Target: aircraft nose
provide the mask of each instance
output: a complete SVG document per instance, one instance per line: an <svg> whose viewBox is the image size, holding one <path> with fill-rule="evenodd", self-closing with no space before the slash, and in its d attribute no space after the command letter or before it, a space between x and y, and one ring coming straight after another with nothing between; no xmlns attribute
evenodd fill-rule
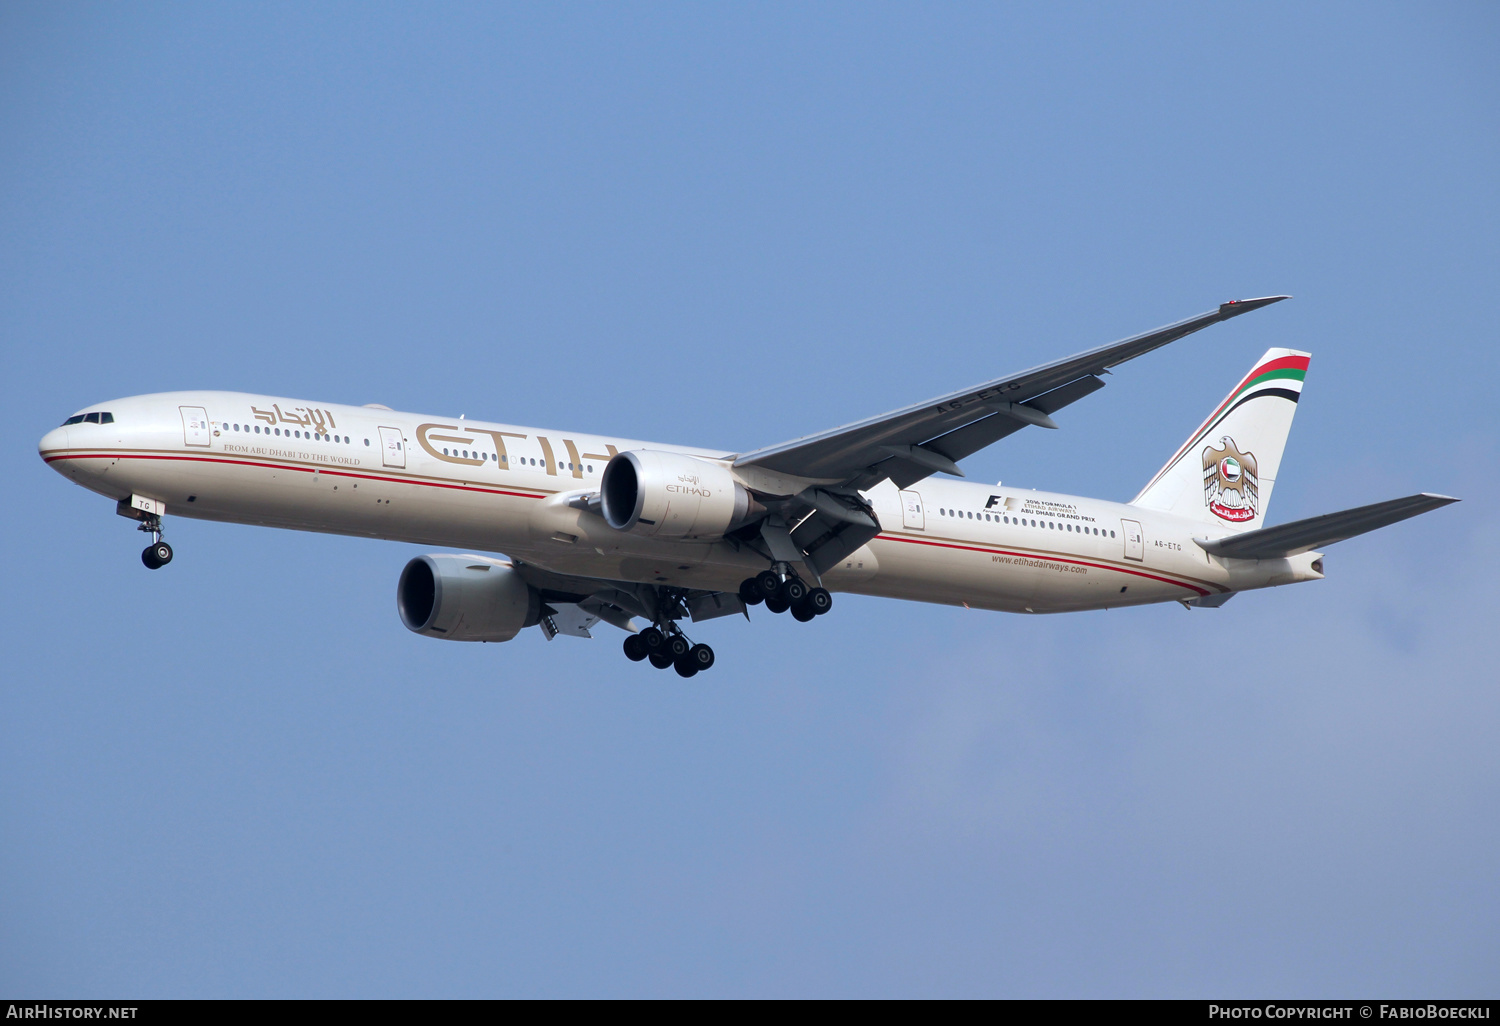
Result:
<svg viewBox="0 0 1500 1026"><path fill-rule="evenodd" d="M41 439L38 446L39 454L46 461L50 453L66 449L68 445L68 432L66 428L59 427L47 432Z"/></svg>

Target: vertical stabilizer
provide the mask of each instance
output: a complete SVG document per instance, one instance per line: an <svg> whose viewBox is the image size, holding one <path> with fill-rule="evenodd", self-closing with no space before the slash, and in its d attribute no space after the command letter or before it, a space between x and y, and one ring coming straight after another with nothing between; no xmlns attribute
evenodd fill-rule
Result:
<svg viewBox="0 0 1500 1026"><path fill-rule="evenodd" d="M1276 347L1267 352L1131 503L1140 506L1239 530L1262 527L1311 354Z"/></svg>

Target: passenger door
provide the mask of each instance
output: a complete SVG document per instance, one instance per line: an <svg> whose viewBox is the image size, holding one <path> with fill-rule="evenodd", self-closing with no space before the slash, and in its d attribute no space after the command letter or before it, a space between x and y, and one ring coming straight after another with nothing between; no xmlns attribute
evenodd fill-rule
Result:
<svg viewBox="0 0 1500 1026"><path fill-rule="evenodd" d="M925 520L922 502L918 491L902 490L900 495L904 528L912 530L925 530Z"/></svg>
<svg viewBox="0 0 1500 1026"><path fill-rule="evenodd" d="M383 466L391 468L405 469L406 463L402 434L399 428L381 426L378 430L381 443Z"/></svg>
<svg viewBox="0 0 1500 1026"><path fill-rule="evenodd" d="M1143 531L1140 523L1132 520L1122 520L1122 533L1124 537L1124 558L1139 561L1144 561L1144 552Z"/></svg>
<svg viewBox="0 0 1500 1026"><path fill-rule="evenodd" d="M184 431L186 446L209 447L212 443L212 434L205 408L182 406L180 410Z"/></svg>

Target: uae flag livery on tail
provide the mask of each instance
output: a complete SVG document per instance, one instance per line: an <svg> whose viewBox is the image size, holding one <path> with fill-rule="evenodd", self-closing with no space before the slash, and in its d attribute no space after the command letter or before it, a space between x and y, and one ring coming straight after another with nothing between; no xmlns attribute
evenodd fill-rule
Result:
<svg viewBox="0 0 1500 1026"><path fill-rule="evenodd" d="M1298 402L1310 360L1310 355L1282 350L1271 350L1289 354L1265 360L1252 371L1230 396L1210 420L1209 428L1242 404L1263 396L1273 396L1287 399L1294 403Z"/></svg>
<svg viewBox="0 0 1500 1026"><path fill-rule="evenodd" d="M1231 391L1132 502L1136 505L1242 529L1258 526L1263 520L1309 364L1309 354L1286 349L1271 349Z"/></svg>

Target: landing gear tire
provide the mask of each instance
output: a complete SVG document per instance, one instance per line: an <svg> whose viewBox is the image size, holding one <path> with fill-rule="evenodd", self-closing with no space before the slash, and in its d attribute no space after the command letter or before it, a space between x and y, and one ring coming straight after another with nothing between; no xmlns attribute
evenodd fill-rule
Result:
<svg viewBox="0 0 1500 1026"><path fill-rule="evenodd" d="M173 555L172 549L167 543L159 541L147 547L142 553L141 558L144 565L150 569L157 569L171 562Z"/></svg>
<svg viewBox="0 0 1500 1026"><path fill-rule="evenodd" d="M692 646L688 640L682 635L678 634L671 637L663 651L670 655L672 659L680 661L686 657Z"/></svg>
<svg viewBox="0 0 1500 1026"><path fill-rule="evenodd" d="M637 636L645 647L648 654L653 654L661 651L666 640L662 632L657 628L653 626L643 629Z"/></svg>
<svg viewBox="0 0 1500 1026"><path fill-rule="evenodd" d="M787 611L790 605L787 600L778 594L770 597L766 598L765 603L766 607L770 612L779 614Z"/></svg>
<svg viewBox="0 0 1500 1026"><path fill-rule="evenodd" d="M648 658L651 665L659 669L666 669L674 664L671 657L659 651L648 654Z"/></svg>
<svg viewBox="0 0 1500 1026"><path fill-rule="evenodd" d="M782 596L794 609L801 604L806 598L809 590L806 584L798 578L792 577L785 581L782 588Z"/></svg>
<svg viewBox="0 0 1500 1026"><path fill-rule="evenodd" d="M708 645L699 643L693 646L688 653L687 658L688 662L695 667L695 671L699 672L710 669L714 665L715 657L713 650Z"/></svg>
<svg viewBox="0 0 1500 1026"><path fill-rule="evenodd" d="M799 622L809 622L816 617L817 613L812 607L810 603L804 600L791 608L792 616Z"/></svg>
<svg viewBox="0 0 1500 1026"><path fill-rule="evenodd" d="M684 656L674 661L673 665L678 675L684 678L689 678L695 675L699 671L697 666L693 665L688 656Z"/></svg>
<svg viewBox="0 0 1500 1026"><path fill-rule="evenodd" d="M643 641L638 634L630 634L625 638L623 647L625 656L633 662L638 662L646 658L649 654Z"/></svg>
<svg viewBox="0 0 1500 1026"><path fill-rule="evenodd" d="M827 590L821 587L816 587L809 592L805 603L811 608L816 615L826 614L832 607L832 596Z"/></svg>
<svg viewBox="0 0 1500 1026"><path fill-rule="evenodd" d="M756 586L760 591L763 598L768 601L779 595L781 588L781 578L771 570L760 572L755 579Z"/></svg>
<svg viewBox="0 0 1500 1026"><path fill-rule="evenodd" d="M758 582L755 578L747 578L739 587L738 596L748 607L761 603L765 597L760 590Z"/></svg>

